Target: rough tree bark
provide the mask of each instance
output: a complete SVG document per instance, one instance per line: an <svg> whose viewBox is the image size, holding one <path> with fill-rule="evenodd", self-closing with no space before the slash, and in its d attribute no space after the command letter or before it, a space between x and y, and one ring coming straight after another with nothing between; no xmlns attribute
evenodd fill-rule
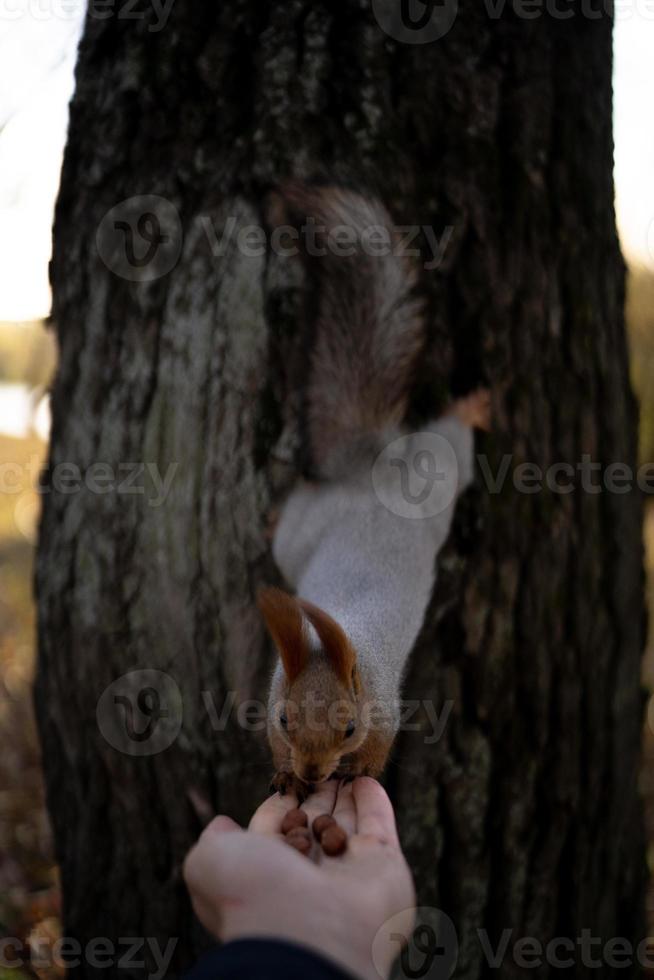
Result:
<svg viewBox="0 0 654 980"><path fill-rule="evenodd" d="M268 507L296 476L293 451L304 369L296 265L274 254L248 255L231 239L219 256L220 235L232 215L236 229L261 222L265 189L285 175L328 175L376 188L399 222L452 230L442 264L422 276L429 305L429 341L415 398L416 419L439 408L450 394L486 380L494 393L495 429L479 446L494 473L505 454L546 467L555 461L636 461L636 412L629 385L622 307L624 270L615 234L612 191L611 24L601 6L569 4L571 18L490 16L491 5L464 3L449 34L429 45L400 44L383 32L365 0L227 0L219 4L190 0L176 5L162 31L149 7L140 18L89 16L81 46L56 222L52 277L60 362L54 385L50 479L66 461L87 474L94 463L177 466L165 503L154 507L151 483L147 495L97 491L95 469L77 492L45 493L37 576L40 652L36 690L49 800L63 882L66 933L84 942L95 936L179 937L174 969L182 968L202 945L179 876L179 862L198 829L184 790L195 785L218 808L244 820L265 794L270 770L264 740L231 720L222 731L201 696L208 691L218 712L230 690L242 700L264 695L271 657L252 598L257 585L275 579L264 528ZM506 927L521 936L641 937L644 859L637 785L641 715L639 663L643 638L640 505L637 493L517 493L511 471L500 493L476 488L463 499L405 692L452 709L442 737L433 745L427 716L401 738L387 777L422 903L443 908L456 923L460 945L457 976L475 979L488 971L476 930L486 928L494 946ZM131 757L110 744L98 725L98 701L110 682L137 668L159 669L175 680L184 703L181 733L164 752ZM95 238L108 210L134 195L161 195L179 211L182 251L172 271L148 282L129 281L104 260ZM498 976L521 973L508 954ZM78 975L101 973L83 962Z"/></svg>

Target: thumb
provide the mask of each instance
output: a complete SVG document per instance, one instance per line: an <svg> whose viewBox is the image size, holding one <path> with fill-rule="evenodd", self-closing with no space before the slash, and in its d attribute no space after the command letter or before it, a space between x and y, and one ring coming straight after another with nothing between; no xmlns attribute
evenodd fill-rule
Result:
<svg viewBox="0 0 654 980"><path fill-rule="evenodd" d="M241 827L227 815L219 815L209 823L187 855L183 865L183 876L187 886L192 893L210 889L215 877L217 868L226 858L229 862L229 847L226 854L225 848L221 844L227 837L244 833Z"/></svg>

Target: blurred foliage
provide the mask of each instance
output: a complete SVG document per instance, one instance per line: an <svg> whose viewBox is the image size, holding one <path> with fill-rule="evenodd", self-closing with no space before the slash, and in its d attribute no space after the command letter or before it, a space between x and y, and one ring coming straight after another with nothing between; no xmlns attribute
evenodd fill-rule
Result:
<svg viewBox="0 0 654 980"><path fill-rule="evenodd" d="M631 371L633 385L640 404L640 427L639 452L641 464L654 462L654 271L638 265L634 265L628 270L626 315L629 339ZM654 690L654 501L649 500L647 509L645 527L646 560L648 575L648 607L650 612L648 645L644 663L644 680L650 690Z"/></svg>
<svg viewBox="0 0 654 980"><path fill-rule="evenodd" d="M627 297L626 314L629 338L632 381L640 403L640 457L643 462L654 462L654 272L641 266L630 267L627 283Z"/></svg>
<svg viewBox="0 0 654 980"><path fill-rule="evenodd" d="M629 336L632 381L640 403L640 428L639 451L641 463L654 462L654 272L639 266L634 266L629 270L626 313ZM654 928L654 693L654 635L654 500L647 502L645 517L645 554L647 577L647 604L649 612L649 636L643 664L643 681L650 693L644 727L644 754L641 785L646 804L646 827L648 839L648 862L650 873L650 885L648 893L648 919L650 928Z"/></svg>
<svg viewBox="0 0 654 980"><path fill-rule="evenodd" d="M37 735L32 709L31 688L34 666L35 613L32 592L33 555L39 507L35 483L45 455L45 445L34 433L21 440L0 434L0 464L12 463L11 478L5 476L0 494L0 745L0 936L13 937L20 943L18 961L23 964L28 950L45 935L56 938L59 932L60 896L45 805ZM43 327L26 326L24 351L16 328L0 328L0 371L3 381L26 381L30 386L47 384L53 363L52 345ZM58 967L32 969L27 965L0 972L17 980L36 975L45 980L62 976Z"/></svg>
<svg viewBox="0 0 654 980"><path fill-rule="evenodd" d="M24 382L31 388L48 385L52 375L56 359L56 344L52 330L47 329L43 321L33 321L25 323L0 322L0 382Z"/></svg>

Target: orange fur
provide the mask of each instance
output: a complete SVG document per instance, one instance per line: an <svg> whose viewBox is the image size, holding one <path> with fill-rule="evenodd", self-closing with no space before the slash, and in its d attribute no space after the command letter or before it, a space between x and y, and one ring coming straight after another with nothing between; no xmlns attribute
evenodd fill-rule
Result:
<svg viewBox="0 0 654 980"><path fill-rule="evenodd" d="M280 656L289 684L293 682L306 666L310 651L299 602L292 596L282 590L273 587L261 588L257 595L257 603Z"/></svg>
<svg viewBox="0 0 654 980"><path fill-rule="evenodd" d="M349 689L358 685L358 676L356 672L356 653L346 634L340 625L322 609L305 600L298 600L301 608L306 614L317 633L327 657L335 673L344 686Z"/></svg>

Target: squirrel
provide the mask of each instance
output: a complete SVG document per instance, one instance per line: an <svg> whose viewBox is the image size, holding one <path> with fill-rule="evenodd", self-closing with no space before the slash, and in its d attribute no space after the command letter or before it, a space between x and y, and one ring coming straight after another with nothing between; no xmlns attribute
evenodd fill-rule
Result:
<svg viewBox="0 0 654 980"><path fill-rule="evenodd" d="M484 388L454 402L445 414L416 434L402 429L414 370L426 338L423 305L416 295L417 273L402 252L388 212L377 198L334 185L311 185L294 180L278 190L290 215L312 219L326 234L345 227L356 242L349 256L328 251L313 262L318 279L306 394L306 427L312 479L301 479L285 501L273 532L272 555L292 593L275 587L261 587L256 600L279 657L271 681L267 730L276 770L270 790L295 793L301 802L325 779L381 775L399 727L400 688L407 660L418 634L435 584L437 555L448 537L457 498L473 479L474 427L489 429L490 395ZM372 229L378 235L374 250L368 238ZM385 247L379 248L381 229Z"/></svg>

